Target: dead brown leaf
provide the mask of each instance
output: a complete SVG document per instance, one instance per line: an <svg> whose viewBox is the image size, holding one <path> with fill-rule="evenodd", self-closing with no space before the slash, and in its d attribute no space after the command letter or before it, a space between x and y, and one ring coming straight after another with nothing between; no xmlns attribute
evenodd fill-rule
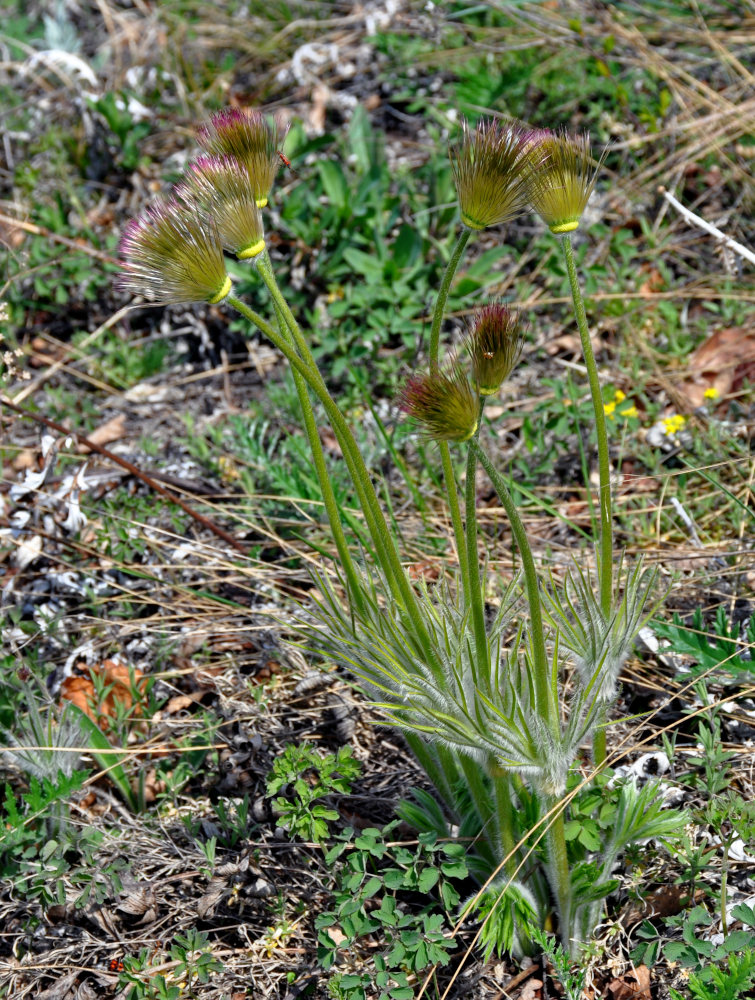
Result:
<svg viewBox="0 0 755 1000"><path fill-rule="evenodd" d="M99 665L87 668L86 675L72 675L64 680L61 687L61 698L76 705L105 731L109 728L109 719L115 717L119 704L127 709L133 709L135 715L141 715L141 708L138 702L139 695L143 694L146 682L141 671L129 668L110 659L106 659ZM95 688L95 678L102 695L99 704Z"/></svg>
<svg viewBox="0 0 755 1000"><path fill-rule="evenodd" d="M538 979L530 979L524 986L519 996L519 1000L535 1000L539 996L543 986L543 982Z"/></svg>
<svg viewBox="0 0 755 1000"><path fill-rule="evenodd" d="M326 453L342 458L342 451L335 435L329 428L321 428L319 436Z"/></svg>
<svg viewBox="0 0 755 1000"><path fill-rule="evenodd" d="M104 446L120 439L125 435L126 415L121 413L100 425L91 433L87 435L88 439L95 445ZM89 453L91 449L83 445L79 445L79 452L83 454Z"/></svg>
<svg viewBox="0 0 755 1000"><path fill-rule="evenodd" d="M134 917L139 917L138 925L145 924L152 922L157 918L158 910L157 898L153 887L149 884L130 883L124 886L124 898L116 905L116 910Z"/></svg>
<svg viewBox="0 0 755 1000"><path fill-rule="evenodd" d="M190 707L202 698L206 692L199 690L188 694L183 694L171 697L162 710L161 715L172 715L185 709Z"/></svg>
<svg viewBox="0 0 755 1000"><path fill-rule="evenodd" d="M755 326L724 328L717 330L692 353L688 360L689 375L681 384L682 396L686 396L691 411L705 403L705 391L715 390L719 399L740 389L745 380L755 381Z"/></svg>
<svg viewBox="0 0 755 1000"><path fill-rule="evenodd" d="M645 896L640 905L635 905L624 913L621 919L624 926L628 927L644 919L650 919L654 917L667 917L676 915L689 905L690 901L688 892L683 886L669 885L659 887ZM698 890L695 895L694 902L702 898L703 890ZM679 563L675 562L675 570ZM696 571L699 564L695 564Z"/></svg>
<svg viewBox="0 0 755 1000"><path fill-rule="evenodd" d="M650 971L646 965L639 965L623 977L612 980L605 989L611 1000L652 1000L650 986Z"/></svg>
<svg viewBox="0 0 755 1000"><path fill-rule="evenodd" d="M13 220L6 217L0 218L0 243L5 244L9 249L18 250L26 239L26 234L22 228L13 224Z"/></svg>
<svg viewBox="0 0 755 1000"><path fill-rule="evenodd" d="M157 797L165 791L167 786L165 780L157 780L156 768L150 768L147 773L146 778L141 778L136 779L131 783L135 794L142 794L145 803L150 804L156 801ZM160 756L164 755L165 751L156 751L154 756Z"/></svg>
<svg viewBox="0 0 755 1000"><path fill-rule="evenodd" d="M656 268L649 265L644 265L641 269L646 276L644 281L640 285L638 289L639 294L645 297L649 297L660 291L664 288L665 283L660 271Z"/></svg>
<svg viewBox="0 0 755 1000"><path fill-rule="evenodd" d="M70 357L70 349L65 345L41 336L37 336L32 339L30 346L31 350L28 363L35 368L43 367L58 362L63 362Z"/></svg>
<svg viewBox="0 0 755 1000"><path fill-rule="evenodd" d="M12 466L15 471L23 471L36 467L36 452L30 448L25 448L16 455L13 461Z"/></svg>
<svg viewBox="0 0 755 1000"><path fill-rule="evenodd" d="M576 358L581 357L582 349L579 334L567 333L547 340L544 346L546 353L551 356L564 356L570 358ZM602 342L598 336L591 336L591 343L593 351L596 355L600 354L603 347Z"/></svg>
<svg viewBox="0 0 755 1000"><path fill-rule="evenodd" d="M407 567L407 571L410 578L416 580L423 579L429 583L437 582L441 573L441 567L439 563L432 560L423 560L411 564Z"/></svg>
<svg viewBox="0 0 755 1000"><path fill-rule="evenodd" d="M79 976L78 970L61 977L55 984L38 994L39 1000L68 1000L74 995L72 991Z"/></svg>

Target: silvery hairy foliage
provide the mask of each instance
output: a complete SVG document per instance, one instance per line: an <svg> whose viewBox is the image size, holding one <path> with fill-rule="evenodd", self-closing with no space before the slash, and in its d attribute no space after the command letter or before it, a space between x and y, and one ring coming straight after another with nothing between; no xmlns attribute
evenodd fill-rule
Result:
<svg viewBox="0 0 755 1000"><path fill-rule="evenodd" d="M674 809L667 809L659 792L659 782L651 782L642 787L638 786L636 779L628 779L621 785L615 817L607 831L602 850L596 857L599 867L595 880L597 884L604 883L611 878L619 855L630 845L643 844L656 839L674 839L687 821L686 814ZM602 898L590 900L575 909L576 922L584 939L592 934L602 908Z"/></svg>
<svg viewBox="0 0 755 1000"><path fill-rule="evenodd" d="M567 772L597 718L598 700L592 685L583 686L572 701L570 712L555 735L536 709L531 658L521 613L520 584L516 579L505 591L488 633L488 664L479 663L468 610L463 607L463 597L443 584L431 590L425 585L420 589L420 608L430 637L432 657L419 649L413 630L394 601L378 601L375 585L364 584L364 611L344 606L328 580L317 575L316 581L323 598L316 606L316 632L307 631L307 645L313 651L347 665L362 684L368 696L393 724L472 758L489 772L502 770L530 781L543 794L560 795L565 788ZM558 643L553 644L553 684L558 672Z"/></svg>
<svg viewBox="0 0 755 1000"><path fill-rule="evenodd" d="M662 599L653 598L659 575L657 567L645 568L640 558L633 569L627 573L622 598L608 616L603 613L589 572L575 564L572 571L567 572L563 587L545 595L544 606L551 623L558 629L561 643L571 652L582 684L595 686L597 699L605 705L614 702L618 677L638 633L662 603ZM622 565L620 561L616 578L621 578Z"/></svg>
<svg viewBox="0 0 755 1000"><path fill-rule="evenodd" d="M2 726L2 735L7 747L0 755L8 762L23 770L29 777L55 782L60 771L68 779L77 768L81 753L76 749L86 745L78 724L70 715L65 705L58 714L53 705L49 705L43 715L38 703L44 695L27 688L28 717L20 722L14 733Z"/></svg>
<svg viewBox="0 0 755 1000"><path fill-rule="evenodd" d="M0 758L22 770L27 777L53 784L59 781L61 775L68 780L77 769L82 755L80 750L86 743L77 721L71 717L68 703L59 711L50 703L44 712L40 709L39 701L48 695L43 685L40 690L26 689L27 717L19 722L13 732L4 727L0 727L0 737L7 746L0 753ZM56 801L49 806L46 822L50 836L57 836L68 827L68 804L64 801Z"/></svg>

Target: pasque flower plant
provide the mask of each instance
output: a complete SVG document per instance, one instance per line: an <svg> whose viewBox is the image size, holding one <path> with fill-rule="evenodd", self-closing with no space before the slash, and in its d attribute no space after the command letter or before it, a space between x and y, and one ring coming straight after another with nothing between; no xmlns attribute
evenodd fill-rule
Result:
<svg viewBox="0 0 755 1000"><path fill-rule="evenodd" d="M532 920L545 922L554 910L563 944L574 955L593 932L616 858L627 844L672 835L682 818L653 799L653 787L616 786L614 826L606 831L603 849L585 858L568 845L564 826L580 750L590 746L597 771L606 765L605 730L620 671L635 636L657 602L655 572L614 562L609 451L603 404L569 234L578 227L597 177L587 139L488 120L464 132L450 154L463 225L436 297L425 369L409 375L397 405L437 447L442 466L459 572L431 588L410 580L349 423L329 391L304 334L276 283L259 216L272 186L282 131L258 112L231 110L215 116L198 134L207 153L191 167L175 198L149 210L126 229L121 245L124 286L155 301L224 301L269 338L291 364L307 436L337 554L337 574L319 573L315 624L302 625L309 646L346 666L391 722L401 728L452 819L473 839L469 866L501 895L496 940L522 951L530 949ZM483 435L485 402L509 378L522 350L523 324L502 302L474 309L462 352L440 359L440 330L450 287L467 243L474 232L504 223L532 206L563 245L594 410L600 493L596 575L576 564L562 583L542 575L498 457ZM508 588L490 574L480 550L475 484L478 465L486 472L506 513L521 570ZM333 493L311 398L318 399L338 441L364 515L365 535L349 538ZM271 318L261 316L233 294L223 261L223 247L251 263L270 294ZM467 457L463 491L455 474L451 448ZM485 597L498 587L496 617L486 619ZM566 667L574 668L568 692L560 680Z"/></svg>

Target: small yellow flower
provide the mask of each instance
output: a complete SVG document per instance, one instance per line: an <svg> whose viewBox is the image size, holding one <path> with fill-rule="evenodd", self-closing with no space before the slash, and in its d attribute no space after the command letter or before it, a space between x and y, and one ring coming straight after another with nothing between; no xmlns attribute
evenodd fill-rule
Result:
<svg viewBox="0 0 755 1000"><path fill-rule="evenodd" d="M616 389L614 395L615 403L619 403L626 399L626 395L621 389Z"/></svg>
<svg viewBox="0 0 755 1000"><path fill-rule="evenodd" d="M636 406L632 405L627 408L619 412L619 415L626 419L638 416L638 411Z"/></svg>
<svg viewBox="0 0 755 1000"><path fill-rule="evenodd" d="M614 412L616 408L616 403L614 400L603 405L604 414L609 417L613 418Z"/></svg>
<svg viewBox="0 0 755 1000"><path fill-rule="evenodd" d="M706 389L703 395L705 399L713 401L719 398L720 394L719 390L715 387L711 387Z"/></svg>
<svg viewBox="0 0 755 1000"><path fill-rule="evenodd" d="M686 417L678 414L675 414L663 419L662 422L666 435L672 437L682 429L686 423Z"/></svg>

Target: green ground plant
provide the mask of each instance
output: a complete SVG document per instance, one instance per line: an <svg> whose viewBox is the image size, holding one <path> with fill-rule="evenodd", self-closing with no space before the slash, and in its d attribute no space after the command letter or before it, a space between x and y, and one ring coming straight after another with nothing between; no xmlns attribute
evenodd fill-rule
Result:
<svg viewBox="0 0 755 1000"><path fill-rule="evenodd" d="M433 589L416 587L409 580L360 449L275 278L265 242L262 216L278 165L281 130L258 113L230 109L214 116L198 135L208 154L194 162L172 200L157 204L127 228L120 247L124 288L157 301L225 301L264 334L290 361L311 454L338 557L341 593L324 573L314 574L322 597L316 608L316 627L305 627L308 645L348 666L389 719L405 731L409 743L452 815L462 787L481 830L474 852L483 860L486 884L503 872L509 892L528 901L531 919L512 918L511 949L531 950L531 926L541 926L554 907L564 950L575 957L596 926L618 854L631 844L675 835L682 817L654 801L654 787L622 783L611 822L595 823L589 844L573 836L585 857L570 867L567 828L570 773L585 739L591 742L595 767L606 767L606 717L615 698L617 678L637 632L656 607L657 572L615 561L606 407L593 354L572 242L597 176L586 138L486 122L465 131L451 151L451 167L463 224L440 283L429 337L429 370L412 375L404 386L400 405L438 446L458 561L458 574ZM563 581L543 581L506 478L497 468L479 434L485 403L507 378L521 354L521 320L501 303L491 303L475 311L465 345L470 367L453 358L440 364L440 330L455 275L470 237L516 216L529 202L560 242L586 367L600 481L595 507L595 571L585 570L576 562ZM501 593L494 621L485 621L484 598L501 584L488 574L480 551L474 483L478 464L489 477L507 516L523 571ZM356 560L333 489L310 393L319 401L341 448L365 522L357 536L364 559ZM333 256L388 291L412 274L414 250L387 264L379 230L366 226L371 255L345 246ZM273 323L235 296L221 248L253 262L254 273L269 292ZM369 214L375 182L373 144L357 115L353 123L366 175L352 203ZM325 186L333 212L353 211L339 175L327 170ZM460 493L450 447L466 455L465 487ZM578 681L567 696L559 677L571 663ZM310 824L311 804L300 798ZM408 233L401 242L411 248L414 237Z"/></svg>
<svg viewBox="0 0 755 1000"><path fill-rule="evenodd" d="M129 1000L180 1000L185 996L192 996L196 987L209 982L214 975L222 971L224 965L213 956L211 944L206 933L190 927L186 932L174 934L169 953L174 967L168 975L150 970L151 960L149 949L144 949L136 956L128 956L123 960L124 971L119 974L119 986Z"/></svg>
<svg viewBox="0 0 755 1000"><path fill-rule="evenodd" d="M706 629L702 609L695 609L690 624L685 624L680 615L674 614L671 622L654 623L653 628L658 637L667 640L669 651L690 657L692 661L688 669L688 677L693 678L714 673L717 681L732 684L755 671L755 662L750 658L749 651L755 644L755 619L751 619L744 629L738 624L731 624L725 608L721 605L717 610L711 629Z"/></svg>
<svg viewBox="0 0 755 1000"><path fill-rule="evenodd" d="M685 886L687 898L704 900L677 914L666 917L662 929L645 919L634 933L639 942L632 953L632 961L652 967L662 954L666 961L690 971L690 994L695 997L728 996L734 998L745 995L751 981L753 965L752 935L755 928L755 914L748 904L729 905L728 884L735 841L748 855L755 847L755 808L732 788L732 763L736 755L724 747L721 735L720 709L713 705L705 681L698 681L694 688L702 704L712 706L699 720L697 729L699 753L685 755L685 762L692 769L679 775L680 783L703 794L703 804L691 812L692 825L672 848L682 869L677 881ZM715 893L710 885L710 877L714 872L719 889ZM716 923L723 929L720 938L712 939ZM700 830L708 831L700 838Z"/></svg>
<svg viewBox="0 0 755 1000"><path fill-rule="evenodd" d="M39 708L40 692L27 686L22 693L26 715L3 732L3 757L23 772L28 788L17 794L6 781L0 815L0 873L19 897L47 906L66 902L66 883L74 889L76 906L81 909L92 900L98 902L120 885L119 874L122 865L117 861L104 867L94 861L102 845L103 833L82 824L72 811L75 798L90 774L79 765L87 737L79 723L79 712L70 705L60 712L50 705L44 712Z"/></svg>
<svg viewBox="0 0 755 1000"><path fill-rule="evenodd" d="M338 819L339 813L321 800L335 793L348 794L361 769L358 761L354 759L350 747L341 747L336 754L321 754L314 748L305 744L289 744L275 761L266 783L267 795L273 798L273 809L279 824L290 836L317 843L326 842L330 832L328 822Z"/></svg>
<svg viewBox="0 0 755 1000"><path fill-rule="evenodd" d="M317 916L314 923L318 933L318 960L325 970L335 969L340 954L364 947L377 935L385 949L373 958L374 971L353 975L334 971L327 984L330 994L349 1000L364 1000L366 987L376 985L385 999L400 1000L414 996L408 977L424 973L429 966L441 967L447 964L456 940L449 933L460 900L457 884L467 876L464 845L457 843L439 841L434 833L420 834L417 844L407 846L391 843L397 824L397 820L381 830L369 827L356 836L351 829L345 830L325 855L325 862L334 874L333 906ZM414 899L426 900L429 895L432 900L420 906L408 905Z"/></svg>

